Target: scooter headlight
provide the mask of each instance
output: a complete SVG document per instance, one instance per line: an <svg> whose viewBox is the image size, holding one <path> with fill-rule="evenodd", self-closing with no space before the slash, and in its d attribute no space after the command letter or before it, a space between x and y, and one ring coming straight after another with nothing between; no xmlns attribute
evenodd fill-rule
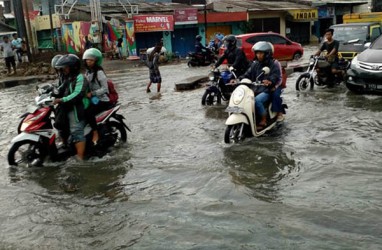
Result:
<svg viewBox="0 0 382 250"><path fill-rule="evenodd" d="M209 73L208 78L210 81L214 81L215 79L215 77L214 72L210 72L212 73Z"/></svg>
<svg viewBox="0 0 382 250"><path fill-rule="evenodd" d="M232 95L232 99L234 104L237 105L241 103L244 97L245 93L245 92L242 88L237 88L233 93Z"/></svg>

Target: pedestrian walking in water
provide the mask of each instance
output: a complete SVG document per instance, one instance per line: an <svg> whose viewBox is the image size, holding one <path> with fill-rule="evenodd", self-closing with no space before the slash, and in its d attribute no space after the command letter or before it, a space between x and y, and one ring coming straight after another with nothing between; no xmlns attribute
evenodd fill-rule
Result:
<svg viewBox="0 0 382 250"><path fill-rule="evenodd" d="M161 81L162 83L161 75L159 69L159 61L160 55L162 48L163 43L158 43L152 50L148 49L148 54L147 65L149 69L149 75L150 81L147 86L146 92L148 93L151 92L150 88L152 84L157 84L157 91L159 94L161 87Z"/></svg>
<svg viewBox="0 0 382 250"><path fill-rule="evenodd" d="M9 40L9 38L8 36L4 36L3 39L3 43L0 44L0 48L3 53L3 58L4 56L6 66L8 71L8 75L11 75L11 66L13 67L14 73L15 75L16 73L16 66L14 54L13 49L15 48Z"/></svg>

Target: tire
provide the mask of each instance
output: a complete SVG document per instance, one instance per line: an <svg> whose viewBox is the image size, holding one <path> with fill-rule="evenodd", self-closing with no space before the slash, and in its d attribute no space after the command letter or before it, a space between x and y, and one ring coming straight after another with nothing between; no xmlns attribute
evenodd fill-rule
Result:
<svg viewBox="0 0 382 250"><path fill-rule="evenodd" d="M236 124L234 125L228 125L225 131L224 140L225 143L229 144L233 142L236 142L243 141L245 137L244 136L244 132L243 130L242 138L238 138L238 137L242 124Z"/></svg>
<svg viewBox="0 0 382 250"><path fill-rule="evenodd" d="M28 166L34 162L36 160L37 160L41 163L43 162L44 156L43 150L41 144L33 141L28 140L24 140L16 143L12 146L8 153L8 164L12 166L17 166L22 165L19 163L25 163L27 167ZM21 152L20 157L17 153L21 150ZM20 149L25 148L26 148L25 151L24 151Z"/></svg>
<svg viewBox="0 0 382 250"><path fill-rule="evenodd" d="M213 105L215 97L215 95L211 95L212 92L210 90L206 90L202 97L202 105ZM216 98L218 99L217 102L219 99L219 97Z"/></svg>
<svg viewBox="0 0 382 250"><path fill-rule="evenodd" d="M127 135L125 127L120 123L115 121L111 121L109 124L109 128L111 133L114 135L116 135L116 141L114 145L114 146L118 146L126 142L127 140Z"/></svg>
<svg viewBox="0 0 382 250"><path fill-rule="evenodd" d="M313 90L314 84L313 79L309 79L310 77L310 75L308 74L302 74L304 75L300 75L296 82L296 89L297 91L301 91L303 92L309 90Z"/></svg>
<svg viewBox="0 0 382 250"><path fill-rule="evenodd" d="M189 61L187 64L188 67L192 67L193 66L191 62Z"/></svg>
<svg viewBox="0 0 382 250"><path fill-rule="evenodd" d="M297 53L294 53L292 60L293 58L293 60L297 60L301 59L302 55L300 52L295 52Z"/></svg>

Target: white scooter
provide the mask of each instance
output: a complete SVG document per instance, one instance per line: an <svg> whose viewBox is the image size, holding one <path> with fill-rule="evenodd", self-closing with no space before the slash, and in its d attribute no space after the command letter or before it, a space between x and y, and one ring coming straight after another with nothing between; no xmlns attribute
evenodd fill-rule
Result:
<svg viewBox="0 0 382 250"><path fill-rule="evenodd" d="M264 67L261 73L257 78L255 83L248 79L244 79L239 83L240 85L235 89L230 98L229 105L226 110L229 114L229 116L225 123L227 126L224 138L225 143L238 142L243 141L246 137L250 137L252 136L257 137L272 129L277 123L277 113L271 111L271 102L267 107L268 110L267 115L267 126L259 131L257 127L257 120L255 106L255 96L254 91L249 87L255 88L264 85L258 81L260 76L269 74L270 70L268 67Z"/></svg>

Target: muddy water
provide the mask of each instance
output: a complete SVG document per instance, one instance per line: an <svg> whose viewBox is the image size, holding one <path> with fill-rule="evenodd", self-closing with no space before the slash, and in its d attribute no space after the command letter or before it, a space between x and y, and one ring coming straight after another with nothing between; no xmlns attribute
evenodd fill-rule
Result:
<svg viewBox="0 0 382 250"><path fill-rule="evenodd" d="M248 140L239 145L224 145L223 137L227 115L223 106L206 108L199 105L204 89L184 92L174 92L174 82L187 76L207 74L207 68L188 69L185 64L160 67L164 80L162 93L159 97L152 86L153 94L146 94L147 68L134 68L109 72L109 76L115 81L121 97L122 111L133 132L128 134L128 145L101 159L95 159L82 164L71 161L39 168L13 170L7 166L6 157L11 138L15 136L18 115L22 114L34 96L34 86L22 86L0 90L0 225L0 247L7 249L277 249L378 249L382 246L382 162L380 158L382 151L382 98L378 96L361 96L350 94L344 86L333 89L316 89L312 93L298 94L293 87L298 74L290 76L284 96L289 108L285 123L275 131L263 137ZM71 192L65 189L68 182L76 188Z"/></svg>

